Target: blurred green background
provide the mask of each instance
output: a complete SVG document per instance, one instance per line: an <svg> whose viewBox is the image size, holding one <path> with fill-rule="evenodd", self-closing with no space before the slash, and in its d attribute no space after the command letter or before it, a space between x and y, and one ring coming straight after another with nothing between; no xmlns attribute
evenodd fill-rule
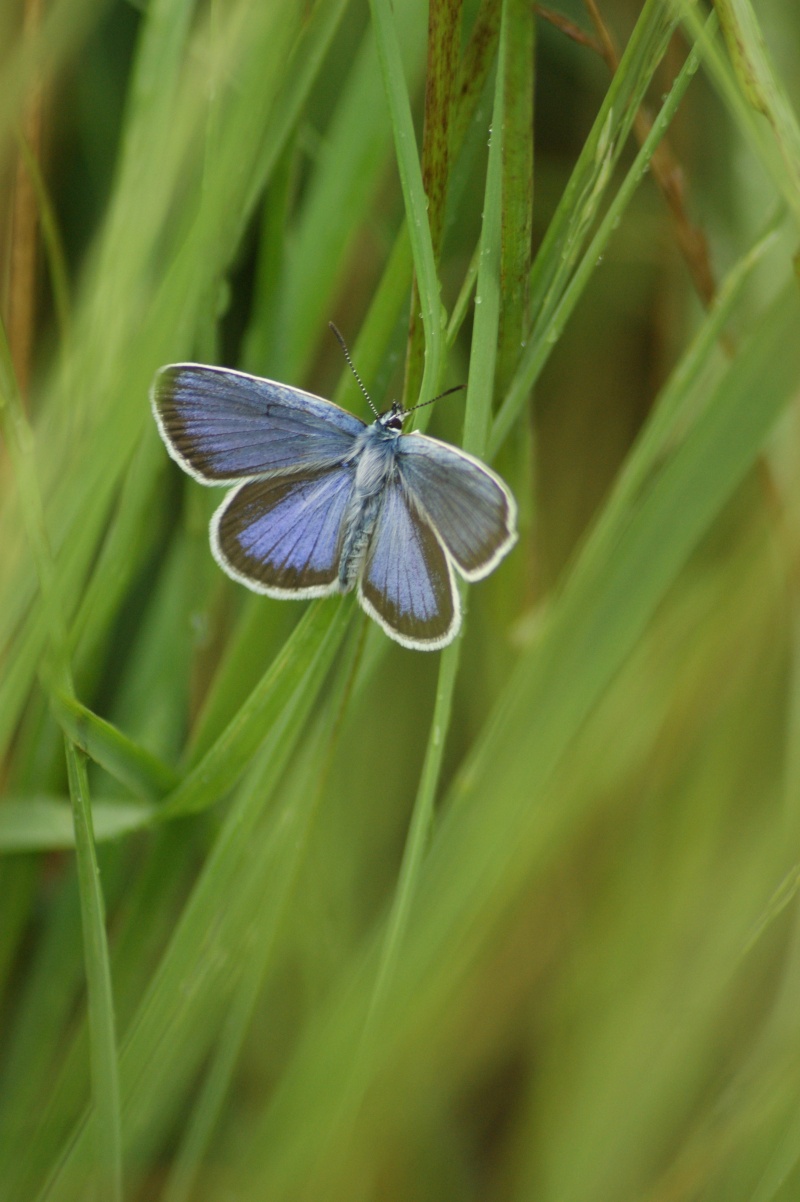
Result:
<svg viewBox="0 0 800 1202"><path fill-rule="evenodd" d="M141 0L15 0L0 9L0 753L0 1200L386 1200L588 1202L788 1202L800 1196L800 698L798 648L800 302L796 267L800 218L800 10L793 1L565 0L556 11L513 0ZM151 417L147 389L160 364L189 359L238 367L309 389L367 416L327 321L338 324L379 409L464 382L468 391L422 412L432 432L492 461L520 502L520 543L494 574L469 590L464 636L440 654L395 646L345 597L298 604L253 596L220 573L208 550L208 519L222 496L187 479L168 459Z"/></svg>

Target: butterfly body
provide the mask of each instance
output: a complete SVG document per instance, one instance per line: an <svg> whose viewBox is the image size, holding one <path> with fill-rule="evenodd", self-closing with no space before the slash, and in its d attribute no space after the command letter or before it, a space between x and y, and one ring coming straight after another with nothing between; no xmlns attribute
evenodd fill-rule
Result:
<svg viewBox="0 0 800 1202"><path fill-rule="evenodd" d="M212 518L210 533L214 557L228 574L253 590L277 597L311 597L357 589L361 605L393 639L410 648L433 649L450 643L461 623L454 569L470 581L491 571L514 543L516 507L508 488L484 464L454 447L418 433L402 433L407 413L396 404L369 425L331 402L288 386L234 371L195 364L177 364L163 368L156 376L151 395L154 414L168 451L186 471L205 484L234 485Z"/></svg>
<svg viewBox="0 0 800 1202"><path fill-rule="evenodd" d="M350 591L357 582L365 554L379 515L382 497L397 471L396 458L402 426L402 419L394 407L385 414L380 415L372 424L366 425L355 441L353 455L355 470L352 492L343 522L344 535L339 568L339 581L342 592Z"/></svg>

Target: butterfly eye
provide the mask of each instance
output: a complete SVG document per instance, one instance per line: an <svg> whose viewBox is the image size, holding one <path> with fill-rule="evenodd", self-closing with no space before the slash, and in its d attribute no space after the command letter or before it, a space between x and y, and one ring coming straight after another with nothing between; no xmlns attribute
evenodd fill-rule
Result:
<svg viewBox="0 0 800 1202"><path fill-rule="evenodd" d="M393 415L385 422L385 428L394 431L401 431L403 426L403 420L402 416L398 414L399 415Z"/></svg>

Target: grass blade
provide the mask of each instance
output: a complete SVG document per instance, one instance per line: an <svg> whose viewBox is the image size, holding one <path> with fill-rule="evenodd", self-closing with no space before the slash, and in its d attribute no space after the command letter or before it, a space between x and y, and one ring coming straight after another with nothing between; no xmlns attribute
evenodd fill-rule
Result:
<svg viewBox="0 0 800 1202"><path fill-rule="evenodd" d="M85 764L70 739L64 738L80 889L83 944L86 976L90 1032L95 1144L94 1176L101 1192L112 1202L122 1202L121 1120L115 1024L103 896L100 887ZM67 648L66 626L56 590L56 576L32 454L32 439L17 390L4 329L0 324L0 418L20 489L21 507L39 579L44 611L48 620L53 662L48 672L59 686L72 693L72 677Z"/></svg>
<svg viewBox="0 0 800 1202"><path fill-rule="evenodd" d="M310 683L313 679L319 683L343 636L350 613L349 603L340 597L336 600L312 605L282 649L276 660L213 746L192 769L165 801L160 813L164 819L197 812L219 800L229 792L257 749L269 734L298 725L297 706L308 702Z"/></svg>
<svg viewBox="0 0 800 1202"><path fill-rule="evenodd" d="M420 392L420 400L436 395L444 364L443 313L434 251L427 211L427 205L408 95L392 12L388 0L370 0L370 7L389 109L391 116L399 174L403 193L412 252L419 291L423 325L425 332L425 367Z"/></svg>
<svg viewBox="0 0 800 1202"><path fill-rule="evenodd" d="M75 848L75 834L70 803L50 798L28 798L18 801L11 796L0 805L0 854ZM92 809L94 837L97 843L119 838L134 831L144 829L152 822L154 815L153 807L139 803L93 800Z"/></svg>

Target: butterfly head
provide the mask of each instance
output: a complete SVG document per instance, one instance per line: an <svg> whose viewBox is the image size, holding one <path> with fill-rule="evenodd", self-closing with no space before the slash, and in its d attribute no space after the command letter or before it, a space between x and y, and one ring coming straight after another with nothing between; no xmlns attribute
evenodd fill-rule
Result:
<svg viewBox="0 0 800 1202"><path fill-rule="evenodd" d="M396 435L402 433L403 423L409 415L410 411L405 410L397 402L393 402L391 408L378 416L375 423L380 429L388 434Z"/></svg>

